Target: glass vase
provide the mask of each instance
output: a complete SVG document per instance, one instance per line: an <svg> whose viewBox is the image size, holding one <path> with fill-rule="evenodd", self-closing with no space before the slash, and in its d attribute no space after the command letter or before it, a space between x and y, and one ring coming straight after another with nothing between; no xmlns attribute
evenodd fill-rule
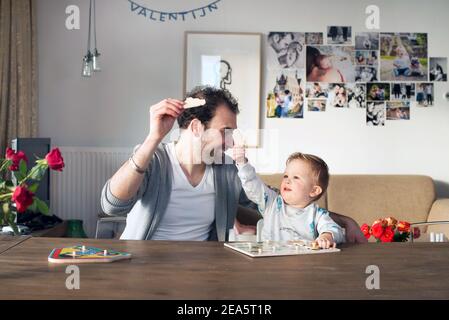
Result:
<svg viewBox="0 0 449 320"><path fill-rule="evenodd" d="M87 238L87 236L84 230L83 225L83 221L81 220L68 220L67 223L67 228L66 237L71 238Z"/></svg>

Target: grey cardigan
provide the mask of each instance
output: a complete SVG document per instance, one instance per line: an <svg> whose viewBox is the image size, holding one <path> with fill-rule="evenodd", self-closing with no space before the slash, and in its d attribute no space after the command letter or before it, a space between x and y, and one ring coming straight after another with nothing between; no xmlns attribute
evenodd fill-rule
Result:
<svg viewBox="0 0 449 320"><path fill-rule="evenodd" d="M101 208L107 215L127 215L126 227L121 237L124 240L147 240L151 238L157 228L166 210L169 201L172 188L172 167L164 144L160 144L156 150L152 160L145 174L144 179L136 195L128 201L123 201L115 197L110 190L110 179L106 182L101 194ZM208 240L228 241L229 231L233 226L239 204L256 210L257 206L248 199L242 188L240 180L237 175L237 169L230 158L226 158L225 164L213 165L215 189L215 222Z"/></svg>

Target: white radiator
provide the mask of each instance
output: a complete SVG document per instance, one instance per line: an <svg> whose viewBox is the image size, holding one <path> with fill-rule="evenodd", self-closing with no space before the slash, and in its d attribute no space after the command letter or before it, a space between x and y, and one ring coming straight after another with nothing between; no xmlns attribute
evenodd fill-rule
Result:
<svg viewBox="0 0 449 320"><path fill-rule="evenodd" d="M50 209L52 213L65 220L70 219L79 219L83 220L84 229L89 237L94 237L96 225L97 217L101 211L100 200L101 191L105 183L129 157L133 149L117 148L97 148L75 147L60 147L61 152L65 162L65 167L63 172L51 172L50 183L51 187L50 194Z"/></svg>

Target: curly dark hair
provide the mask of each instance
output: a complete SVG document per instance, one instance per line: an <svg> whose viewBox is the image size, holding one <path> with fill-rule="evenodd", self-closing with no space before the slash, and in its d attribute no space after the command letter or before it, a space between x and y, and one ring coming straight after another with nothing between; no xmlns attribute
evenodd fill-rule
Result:
<svg viewBox="0 0 449 320"><path fill-rule="evenodd" d="M237 101L228 90L218 88L209 86L198 86L188 92L185 98L189 97L194 98L205 99L206 103L204 106L187 109L177 119L179 127L185 130L193 119L197 119L207 127L208 124L215 115L217 107L221 105L225 105L235 114L239 113L238 103Z"/></svg>

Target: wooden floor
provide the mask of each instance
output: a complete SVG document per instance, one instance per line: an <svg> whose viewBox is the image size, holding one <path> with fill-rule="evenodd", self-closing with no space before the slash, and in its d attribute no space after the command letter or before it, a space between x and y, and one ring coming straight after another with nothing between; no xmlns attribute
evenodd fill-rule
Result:
<svg viewBox="0 0 449 320"><path fill-rule="evenodd" d="M83 239L30 238L0 253L0 299L449 299L449 243L407 243L344 245L340 253L253 259L223 247L223 243L211 242L180 242L122 241ZM109 264L80 265L80 290L68 290L65 285L68 276L65 272L66 266L49 264L46 259L53 248L80 244L89 245L133 253L133 259ZM377 265L380 269L380 290L367 290L364 283L369 275L365 273L368 265Z"/></svg>

